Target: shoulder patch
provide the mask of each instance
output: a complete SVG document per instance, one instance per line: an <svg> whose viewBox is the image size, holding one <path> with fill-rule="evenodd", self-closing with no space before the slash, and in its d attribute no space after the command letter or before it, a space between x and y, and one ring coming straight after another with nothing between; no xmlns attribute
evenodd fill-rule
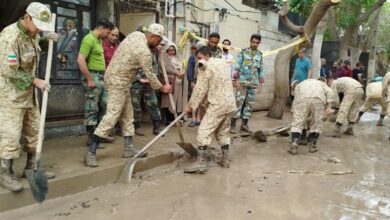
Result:
<svg viewBox="0 0 390 220"><path fill-rule="evenodd" d="M16 66L18 63L17 57L15 53L16 52L9 52L7 55L7 62L9 66Z"/></svg>

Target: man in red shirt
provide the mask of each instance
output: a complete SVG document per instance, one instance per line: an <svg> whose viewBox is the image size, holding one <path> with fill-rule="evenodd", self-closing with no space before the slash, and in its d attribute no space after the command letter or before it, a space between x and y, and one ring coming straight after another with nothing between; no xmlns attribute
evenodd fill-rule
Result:
<svg viewBox="0 0 390 220"><path fill-rule="evenodd" d="M353 73L352 74L352 70L350 66L350 62L349 60L345 60L344 63L344 68L343 66L344 70L344 75L342 76L347 77L352 77Z"/></svg>
<svg viewBox="0 0 390 220"><path fill-rule="evenodd" d="M112 29L107 38L103 43L104 56L106 65L107 68L109 64L110 63L111 59L119 45L119 32L118 28L114 27L116 28Z"/></svg>

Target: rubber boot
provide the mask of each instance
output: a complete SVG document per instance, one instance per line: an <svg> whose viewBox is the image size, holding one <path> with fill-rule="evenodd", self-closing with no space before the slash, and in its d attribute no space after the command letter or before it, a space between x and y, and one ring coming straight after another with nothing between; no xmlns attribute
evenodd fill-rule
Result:
<svg viewBox="0 0 390 220"><path fill-rule="evenodd" d="M380 115L380 118L377 123L377 126L383 126L383 122L385 115Z"/></svg>
<svg viewBox="0 0 390 220"><path fill-rule="evenodd" d="M97 167L98 165L96 157L96 151L100 143L100 137L94 135L92 141L92 142L88 147L85 157L84 162L87 167Z"/></svg>
<svg viewBox="0 0 390 220"><path fill-rule="evenodd" d="M138 152L134 146L133 143L132 136L128 136L124 137L124 150L122 156L124 158L128 158L132 157L138 153ZM137 157L139 158L146 157L148 153L146 151L139 156Z"/></svg>
<svg viewBox="0 0 390 220"><path fill-rule="evenodd" d="M26 178L26 170L33 169L34 167L35 157L35 153L27 153L27 157L26 164L24 168L24 170L22 176L24 178ZM52 172L46 172L45 170L45 174L48 179L52 179L55 178L55 174ZM39 168L39 163L38 166Z"/></svg>
<svg viewBox="0 0 390 220"><path fill-rule="evenodd" d="M315 133L311 133L308 135L312 138L309 139L311 139L309 149L309 153L314 153L318 151L318 149L316 145L320 134L318 133L313 132Z"/></svg>
<svg viewBox="0 0 390 220"><path fill-rule="evenodd" d="M236 123L237 119L233 118L231 119L230 132L232 134L236 134L237 132Z"/></svg>
<svg viewBox="0 0 390 220"><path fill-rule="evenodd" d="M355 123L359 123L361 118L364 113L363 111L359 111L357 119L356 118Z"/></svg>
<svg viewBox="0 0 390 220"><path fill-rule="evenodd" d="M341 124L337 122L336 121L336 125L335 128L331 134L330 136L334 138L340 138L341 134L341 130L342 124Z"/></svg>
<svg viewBox="0 0 390 220"><path fill-rule="evenodd" d="M7 189L14 192L18 192L22 190L23 189L23 185L19 182L18 181L12 169L13 163L13 159L1 159L0 176L0 185L6 189Z"/></svg>
<svg viewBox="0 0 390 220"><path fill-rule="evenodd" d="M291 148L287 151L291 154L294 155L298 154L298 142L300 137L300 133L296 132L291 132L292 140L290 147Z"/></svg>
<svg viewBox="0 0 390 220"><path fill-rule="evenodd" d="M92 143L93 133L94 135L95 126L86 126L87 137L87 141L86 145L88 146Z"/></svg>
<svg viewBox="0 0 390 220"><path fill-rule="evenodd" d="M299 145L307 145L307 136L306 138L307 134L306 129L303 129L299 139L298 142Z"/></svg>
<svg viewBox="0 0 390 220"><path fill-rule="evenodd" d="M242 119L242 122L240 130L244 132L251 133L252 133L248 126L248 123L249 119Z"/></svg>
<svg viewBox="0 0 390 220"><path fill-rule="evenodd" d="M347 130L344 132L344 134L349 135L354 135L353 127L354 123L349 123L348 126Z"/></svg>
<svg viewBox="0 0 390 220"><path fill-rule="evenodd" d="M204 174L207 170L208 168L207 159L209 156L208 146L199 146L198 149L198 156L197 160L195 164L190 166L190 167L184 169L184 173L197 174Z"/></svg>
<svg viewBox="0 0 390 220"><path fill-rule="evenodd" d="M156 135L160 134L162 130L160 127L160 120L153 120L153 134Z"/></svg>
<svg viewBox="0 0 390 220"><path fill-rule="evenodd" d="M141 130L141 126L139 122L134 122L135 134L139 136L144 136L144 133L142 129Z"/></svg>
<svg viewBox="0 0 390 220"><path fill-rule="evenodd" d="M218 161L218 165L219 163L222 167L229 168L230 166L230 161L231 161L229 153L229 145L223 145L222 147L221 145L222 156L221 160Z"/></svg>

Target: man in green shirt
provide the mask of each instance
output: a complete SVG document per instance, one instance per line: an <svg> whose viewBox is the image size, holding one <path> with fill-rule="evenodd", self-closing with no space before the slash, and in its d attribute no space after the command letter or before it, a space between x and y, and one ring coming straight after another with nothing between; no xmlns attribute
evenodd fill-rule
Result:
<svg viewBox="0 0 390 220"><path fill-rule="evenodd" d="M82 83L85 90L86 102L84 107L85 111L85 123L88 136L87 145L89 145L95 129L104 114L105 114L107 102L107 92L104 87L104 72L106 69L103 51L102 42L114 27L113 23L106 18L102 18L97 21L96 28L84 37L81 43L77 61L79 68L83 75L82 78ZM113 141L112 139L107 141Z"/></svg>

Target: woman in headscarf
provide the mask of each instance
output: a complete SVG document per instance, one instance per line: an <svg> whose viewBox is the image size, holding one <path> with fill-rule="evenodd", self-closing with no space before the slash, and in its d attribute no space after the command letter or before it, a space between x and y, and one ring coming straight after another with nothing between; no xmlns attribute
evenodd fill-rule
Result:
<svg viewBox="0 0 390 220"><path fill-rule="evenodd" d="M183 112L184 106L183 86L183 82L185 74L181 63L177 55L177 49L176 45L172 42L168 42L162 49L162 60L164 63L169 82L173 87L173 98L177 109L172 109L169 98L169 94L162 94L161 107L165 112L165 117L166 123L170 123L173 119L173 113L175 110L178 114Z"/></svg>

